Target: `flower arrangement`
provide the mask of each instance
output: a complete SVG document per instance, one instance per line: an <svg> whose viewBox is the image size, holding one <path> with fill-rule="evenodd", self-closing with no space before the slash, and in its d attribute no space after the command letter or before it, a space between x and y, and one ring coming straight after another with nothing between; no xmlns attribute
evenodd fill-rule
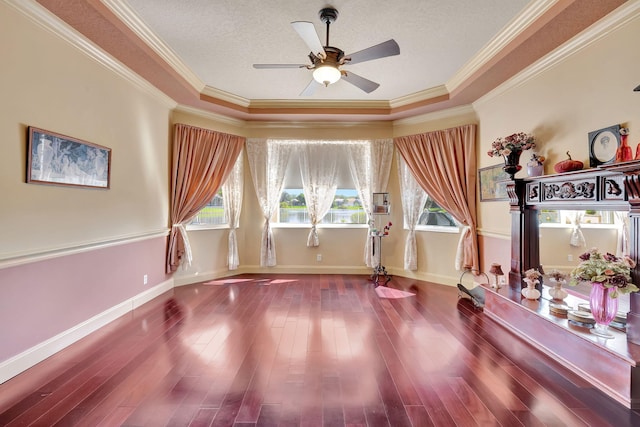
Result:
<svg viewBox="0 0 640 427"><path fill-rule="evenodd" d="M581 262L571 273L571 280L569 284L574 286L581 282L596 282L601 283L606 288L615 288L610 297L615 298L620 294L627 294L632 292L636 292L640 289L632 283L631 273L631 269L636 266L636 262L627 256L619 257L609 253L601 254L597 248L592 248L590 251L580 255Z"/></svg>
<svg viewBox="0 0 640 427"><path fill-rule="evenodd" d="M533 268L526 271L525 272L525 278L534 283L539 283L539 281L542 276L542 275L537 269Z"/></svg>
<svg viewBox="0 0 640 427"><path fill-rule="evenodd" d="M540 156L535 153L534 152L531 156L531 159L528 165L531 166L538 166L542 165L546 158L544 156Z"/></svg>
<svg viewBox="0 0 640 427"><path fill-rule="evenodd" d="M384 228L384 235L388 235L389 233L390 227L393 225L392 222L388 222L388 223Z"/></svg>
<svg viewBox="0 0 640 427"><path fill-rule="evenodd" d="M387 225L384 226L382 231L379 231L375 226L375 220L371 219L369 222L370 235L375 236L388 235L391 227L393 225L392 222L388 222Z"/></svg>
<svg viewBox="0 0 640 427"><path fill-rule="evenodd" d="M567 276L567 274L560 271L556 269L553 269L549 274L550 278L554 279L557 282L562 282L566 280Z"/></svg>
<svg viewBox="0 0 640 427"><path fill-rule="evenodd" d="M522 132L518 132L503 138L499 138L492 143L491 150L487 152L490 157L507 156L514 151L522 151L532 149L536 147L535 142L535 138L531 135Z"/></svg>

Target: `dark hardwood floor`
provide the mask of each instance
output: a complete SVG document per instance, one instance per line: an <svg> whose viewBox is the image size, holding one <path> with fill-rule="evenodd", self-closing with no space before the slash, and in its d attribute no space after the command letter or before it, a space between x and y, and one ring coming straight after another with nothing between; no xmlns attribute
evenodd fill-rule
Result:
<svg viewBox="0 0 640 427"><path fill-rule="evenodd" d="M510 334L458 295L456 288L396 277L388 285L417 295L398 299L380 298L367 276L317 275L243 276L216 283L184 286L168 292L0 386L0 425L5 426L364 426L639 426L640 415L620 405L556 362Z"/></svg>

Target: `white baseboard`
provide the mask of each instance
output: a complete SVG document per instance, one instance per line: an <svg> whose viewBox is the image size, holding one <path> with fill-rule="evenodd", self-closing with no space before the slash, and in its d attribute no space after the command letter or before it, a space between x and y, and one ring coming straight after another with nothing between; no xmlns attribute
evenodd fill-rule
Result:
<svg viewBox="0 0 640 427"><path fill-rule="evenodd" d="M232 270L224 269L181 276L175 278L175 286L183 286L196 283L224 278L242 274L354 274L371 274L371 269L367 267L329 266L313 266L309 265L303 266L287 266L261 267L258 265L241 266L236 270Z"/></svg>
<svg viewBox="0 0 640 427"><path fill-rule="evenodd" d="M289 266L285 265L279 265L272 267L261 267L258 265L242 266L242 273L261 274L334 274L357 275L365 274L366 275L370 275L372 270L365 266L335 266L325 265L321 266L313 265Z"/></svg>
<svg viewBox="0 0 640 427"><path fill-rule="evenodd" d="M129 313L140 306L174 287L172 278L109 309L21 353L0 363L0 384L5 382L17 375L90 334L120 317Z"/></svg>
<svg viewBox="0 0 640 427"><path fill-rule="evenodd" d="M182 276L175 278L175 286L183 286L196 283L230 277L241 274L335 274L358 275L371 275L372 269L365 266L318 266L314 265L294 266L279 265L272 267L261 267L258 265L245 265L236 270L223 269L219 270ZM403 277L451 286L455 286L459 280L459 276L450 276L408 271L403 269L389 268L388 271L390 275Z"/></svg>

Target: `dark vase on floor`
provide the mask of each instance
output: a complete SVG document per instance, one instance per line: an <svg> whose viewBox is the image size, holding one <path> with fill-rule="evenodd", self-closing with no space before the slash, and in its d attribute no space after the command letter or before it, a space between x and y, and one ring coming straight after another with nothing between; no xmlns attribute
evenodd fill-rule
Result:
<svg viewBox="0 0 640 427"><path fill-rule="evenodd" d="M519 150L513 150L507 155L503 155L505 163L503 170L508 174L509 174L511 179L514 180L514 175L523 168L519 163L520 157L523 151Z"/></svg>

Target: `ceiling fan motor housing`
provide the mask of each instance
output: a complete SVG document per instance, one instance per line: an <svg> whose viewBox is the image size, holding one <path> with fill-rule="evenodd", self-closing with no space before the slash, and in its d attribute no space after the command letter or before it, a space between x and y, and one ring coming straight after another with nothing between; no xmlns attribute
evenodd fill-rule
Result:
<svg viewBox="0 0 640 427"><path fill-rule="evenodd" d="M331 7L327 7L322 9L319 11L319 16L322 22L326 24L332 23L336 21L338 17L338 12L335 8Z"/></svg>
<svg viewBox="0 0 640 427"><path fill-rule="evenodd" d="M341 49L334 47L329 46L325 46L325 51L326 57L324 58L320 57L316 57L313 61L314 67L324 64L333 65L337 67L343 63L344 53Z"/></svg>

